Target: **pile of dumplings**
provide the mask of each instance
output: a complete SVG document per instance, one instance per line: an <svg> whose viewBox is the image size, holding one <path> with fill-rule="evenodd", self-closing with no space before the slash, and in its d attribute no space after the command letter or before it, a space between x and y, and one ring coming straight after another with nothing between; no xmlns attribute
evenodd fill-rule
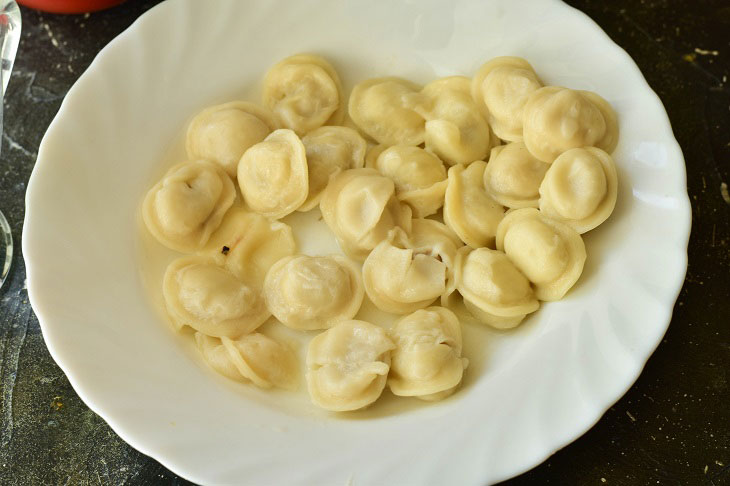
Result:
<svg viewBox="0 0 730 486"><path fill-rule="evenodd" d="M529 63L518 57L498 57L484 64L471 79L459 75L436 80L424 86L392 76L361 81L347 99L335 67L319 56L299 54L275 64L264 78L262 106L240 100L207 108L192 119L186 133L187 161L172 167L146 195L141 212L148 231L163 245L185 255L169 264L162 281L168 315L178 328L191 327L202 356L213 369L229 378L263 387L296 388L299 374L296 355L290 346L256 331L273 316L286 327L312 335L307 352L305 377L312 402L329 411L348 411L370 406L388 386L393 394L431 401L447 397L459 387L468 361L462 354L462 328L454 309L461 302L475 320L498 329L515 328L544 301L561 300L581 276L587 253L581 235L599 225L611 215L617 198L617 174L611 154L618 141L617 116L607 102L596 93L544 85ZM318 209L344 254L313 256L298 253L293 229L281 220L290 213ZM392 327L355 319L365 296L380 310L400 316Z"/></svg>

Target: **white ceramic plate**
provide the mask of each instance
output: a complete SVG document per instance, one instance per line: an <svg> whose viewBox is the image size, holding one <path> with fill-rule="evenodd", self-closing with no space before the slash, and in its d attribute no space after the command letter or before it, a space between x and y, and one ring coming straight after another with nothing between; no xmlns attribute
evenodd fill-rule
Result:
<svg viewBox="0 0 730 486"><path fill-rule="evenodd" d="M186 478L201 483L272 484L484 484L510 477L530 468L586 431L632 384L666 330L685 271L690 218L683 159L663 107L631 59L583 14L556 1L364 1L171 0L152 9L105 48L71 90L44 138L28 188L23 247L27 265L29 294L50 351L84 401L130 444ZM322 53L337 66L347 87L368 76L397 75L424 82L439 76L473 73L483 61L501 54L527 57L546 83L593 90L606 97L619 113L622 139L614 155L619 169L620 189L617 208L608 222L586 236L589 259L583 277L564 301L546 304L520 333L488 334L489 344L468 374L470 381L453 399L396 413L386 405L348 420L317 413L284 395L231 384L208 370L160 318L143 288L136 212L143 193L162 172L162 163L190 116L204 106L251 94L269 65L300 50Z"/></svg>

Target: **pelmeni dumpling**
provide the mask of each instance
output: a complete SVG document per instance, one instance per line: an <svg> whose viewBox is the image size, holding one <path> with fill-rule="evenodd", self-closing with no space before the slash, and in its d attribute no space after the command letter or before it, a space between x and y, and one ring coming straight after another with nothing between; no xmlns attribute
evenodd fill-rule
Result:
<svg viewBox="0 0 730 486"><path fill-rule="evenodd" d="M395 187L394 182L373 169L363 168L347 170L333 176L323 194L320 203L320 207L324 220L336 237L340 246L347 255L359 261L363 260L374 247L384 239L393 227L398 226L409 232L411 225L411 209L397 200L395 196Z"/></svg>
<svg viewBox="0 0 730 486"><path fill-rule="evenodd" d="M466 307L479 321L499 329L513 328L523 321L526 315L537 310L539 305L528 280L503 252L485 248L472 249L464 246L458 251L456 267L456 288L462 296Z"/></svg>
<svg viewBox="0 0 730 486"><path fill-rule="evenodd" d="M236 195L233 183L224 170L211 162L203 161L181 163L170 169L160 181L148 191L143 203L142 215L147 228L156 239L168 248L181 252L192 252L203 246L208 240L211 234L220 224L224 216L232 205Z"/></svg>
<svg viewBox="0 0 730 486"><path fill-rule="evenodd" d="M497 248L504 251L517 268L533 283L537 299L545 301L553 301L561 299L575 283L581 275L586 257L584 242L579 234L567 225L550 218L533 208L527 208L510 211L505 217L498 227L496 242Z"/></svg>
<svg viewBox="0 0 730 486"><path fill-rule="evenodd" d="M313 338L310 342L307 355L307 370L306 377L310 396L314 404L331 411L350 411L365 407L376 401L384 389L391 362L391 351L396 347L383 328L364 321L350 320L342 322Z"/></svg>
<svg viewBox="0 0 730 486"><path fill-rule="evenodd" d="M226 268L252 288L260 292L263 287L265 277L270 268L279 260L296 253L296 245L291 227L279 221L272 221L259 214L246 211L240 208L232 208L224 219L220 227L212 236L202 251L203 254L215 259L218 264Z"/></svg>
<svg viewBox="0 0 730 486"><path fill-rule="evenodd" d="M342 321L352 319L360 308L364 294L359 266L349 259L341 255L317 256L298 255L284 258L273 265L266 277L264 288L264 297L269 311L286 326L298 330L327 329Z"/></svg>
<svg viewBox="0 0 730 486"><path fill-rule="evenodd" d="M365 80L353 88L349 101L349 115L360 129L380 144L391 145L401 144L415 146L424 142L425 132L425 121L422 116L406 106L405 101L406 96L421 90L420 86L404 79L392 77Z"/></svg>
<svg viewBox="0 0 730 486"><path fill-rule="evenodd" d="M393 394L401 396L414 396L429 401L442 399L453 393L461 380L468 361L461 357L462 347L462 335L459 321L452 311L442 307L429 307L405 316L395 323L389 334L396 346L392 353L391 368L387 383Z"/></svg>
<svg viewBox="0 0 730 486"><path fill-rule="evenodd" d="M523 142L514 142L509 144L493 148L487 165L484 172L484 187L491 198L504 206L511 208L538 207L540 195L539 191L540 185L550 165L535 158L526 148Z"/></svg>
<svg viewBox="0 0 730 486"><path fill-rule="evenodd" d="M572 149L563 153L551 164L539 189L540 195L539 205L542 213L563 222L581 234L598 226L609 217L615 206L617 195L617 173L612 157L602 150L594 147Z"/></svg>
<svg viewBox="0 0 730 486"><path fill-rule="evenodd" d="M224 337L220 339L197 332L195 338L197 346L207 363L217 372L233 380L244 382L249 381L262 388L277 387L287 389L295 389L297 385L297 362L296 357L292 350L287 346L259 333L251 333L234 340Z"/></svg>
<svg viewBox="0 0 730 486"><path fill-rule="evenodd" d="M414 237L410 238L399 228L394 228L389 234L387 238L374 248L363 264L363 281L368 298L381 310L396 314L406 314L427 306L440 296L444 295L453 277L453 267L457 246L446 228L441 229L444 225L435 221L417 219L412 221Z"/></svg>
<svg viewBox="0 0 730 486"><path fill-rule="evenodd" d="M308 169L309 190L307 198L297 211L309 211L318 205L323 191L327 185L331 175L340 171L355 168L362 168L364 164L364 159L367 149L367 143L361 135L355 130L350 128L337 126L323 126L310 132L301 139L305 147Z"/></svg>
<svg viewBox="0 0 730 486"><path fill-rule="evenodd" d="M272 219L278 219L294 211L302 205L307 197L309 188L307 159L304 145L295 133L288 129L280 129L273 132L262 141L248 149L242 157L238 166L238 183L245 202L252 210Z"/></svg>
<svg viewBox="0 0 730 486"><path fill-rule="evenodd" d="M166 270L163 281L163 294L168 313L178 330L186 325L209 336L235 338L251 332L260 326L270 316L259 290L252 287L228 269L219 265L213 258L201 256L189 256L173 261Z"/></svg>
<svg viewBox="0 0 730 486"><path fill-rule="evenodd" d="M528 98L533 92L539 89L542 85L531 65L523 58L506 56L492 59L486 63L480 68L472 79L471 90L472 97L482 111L494 132L499 138L509 141L521 141L523 137L523 111Z"/></svg>
<svg viewBox="0 0 730 486"><path fill-rule="evenodd" d="M486 246L494 246L494 242L497 226L504 216L504 208L490 197L484 188L483 180L487 163L480 161L475 161L467 166L459 165L452 166L448 172L448 183L445 195L443 215L444 221L461 239L465 243L474 248Z"/></svg>
<svg viewBox="0 0 730 486"><path fill-rule="evenodd" d="M248 148L260 142L274 130L278 128L272 113L267 110L249 102L236 101L210 107L202 111L191 121L187 131L186 140L186 151L190 159L204 159L212 161L220 165L230 176L235 178L237 166L241 157Z"/></svg>
<svg viewBox="0 0 730 486"><path fill-rule="evenodd" d="M468 163L485 158L490 148L490 132L487 123L479 111L461 77L453 77L434 81L425 86L421 92L405 96L405 104L425 118L425 147L450 165Z"/></svg>
<svg viewBox="0 0 730 486"><path fill-rule="evenodd" d="M397 198L410 206L413 212L414 217L421 218L435 213L442 207L447 184L447 172L441 160L436 156L419 147L400 145L395 145L380 152L375 160L370 159L372 166L385 176L393 180L395 184Z"/></svg>
<svg viewBox="0 0 730 486"><path fill-rule="evenodd" d="M287 58L274 65L265 76L263 90L263 101L274 113L281 126L291 129L301 136L323 125L339 125L343 121L345 113L345 103L340 79L332 65L321 57L307 54L299 54Z"/></svg>
<svg viewBox="0 0 730 486"><path fill-rule="evenodd" d="M587 91L579 91L561 87L549 86L540 89L531 94L524 108L523 123L524 142L528 150L538 159L550 163L562 153L570 149L591 146L595 146L610 153L615 149L618 139L618 125L616 113L606 101L597 94Z"/></svg>

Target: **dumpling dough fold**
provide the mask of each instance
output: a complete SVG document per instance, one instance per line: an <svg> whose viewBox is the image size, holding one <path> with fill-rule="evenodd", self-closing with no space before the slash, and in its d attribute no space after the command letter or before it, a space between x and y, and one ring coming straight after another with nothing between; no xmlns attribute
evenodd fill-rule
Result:
<svg viewBox="0 0 730 486"><path fill-rule="evenodd" d="M460 323L452 311L442 307L429 307L405 316L395 323L389 333L396 347L392 352L391 369L387 384L395 395L406 396L414 396L427 401L440 400L453 393L461 380L468 361L461 357L462 347L462 336Z"/></svg>
<svg viewBox="0 0 730 486"><path fill-rule="evenodd" d="M465 243L474 248L493 246L497 226L504 215L504 208L490 197L486 191L483 184L484 174L487 164L482 161L476 161L467 166L459 165L452 166L448 172L448 183L445 195L443 214L444 221L461 239Z"/></svg>
<svg viewBox="0 0 730 486"><path fill-rule="evenodd" d="M269 70L264 79L263 102L275 115L280 125L294 131L301 136L324 125L339 125L343 121L346 108L340 78L332 65L322 57L308 54L298 54L280 61Z"/></svg>
<svg viewBox="0 0 730 486"><path fill-rule="evenodd" d="M615 207L617 196L617 173L612 157L602 150L594 147L572 149L563 153L551 164L539 188L540 196L539 204L541 212L568 225L581 234L593 229L605 221L610 215Z"/></svg>
<svg viewBox="0 0 730 486"><path fill-rule="evenodd" d="M279 129L267 136L265 140L249 148L242 157L238 166L238 182L243 198L250 209L272 219L279 219L299 208L307 198L309 188L308 169L305 148L298 136L293 131L286 129Z"/></svg>
<svg viewBox="0 0 730 486"><path fill-rule="evenodd" d="M278 127L271 112L252 103L241 101L235 101L207 108L194 117L188 127L186 137L186 149L189 159L205 159L216 163L226 171L228 175L235 178L238 162L245 151L255 144L260 142Z"/></svg>
<svg viewBox="0 0 730 486"><path fill-rule="evenodd" d="M487 62L480 68L472 79L471 90L472 96L486 118L495 134L501 139L514 142L523 140L523 113L528 97L542 86L532 66L524 58L505 56L495 58Z"/></svg>
<svg viewBox="0 0 730 486"><path fill-rule="evenodd" d="M383 176L373 169L362 168L343 171L333 176L323 194L320 204L323 219L334 234L342 250L353 259L363 261L372 249L384 239L393 227L398 226L409 232L411 227L411 209L397 200L393 181Z"/></svg>
<svg viewBox="0 0 730 486"><path fill-rule="evenodd" d="M561 299L575 283L582 273L586 256L585 246L580 234L567 225L548 217L532 207L510 211L497 228L496 245L499 250L503 250L514 264L533 284L537 298L544 301L553 301Z"/></svg>
<svg viewBox="0 0 730 486"><path fill-rule="evenodd" d="M511 208L537 207L539 203L539 191L540 185L550 165L535 158L526 148L522 142L515 142L493 148L487 165L484 172L484 187L491 198L502 205Z"/></svg>
<svg viewBox="0 0 730 486"><path fill-rule="evenodd" d="M367 142L357 131L351 128L335 126L324 126L310 132L301 139L305 147L308 169L309 190L307 198L297 211L309 211L318 205L322 195L332 175L341 171L356 168L362 168L364 164L364 159L367 149Z"/></svg>
<svg viewBox="0 0 730 486"><path fill-rule="evenodd" d="M359 128L378 143L388 145L418 145L424 142L425 134L425 119L412 109L408 107L406 102L407 96L421 90L420 86L404 79L392 77L365 80L353 88L349 101L349 116Z"/></svg>
<svg viewBox="0 0 730 486"><path fill-rule="evenodd" d="M274 264L267 274L264 286L265 301L270 312L287 327L300 330L327 329L342 321L352 319L360 308L364 294L359 265L342 255L319 257L299 255L283 258Z"/></svg>
<svg viewBox="0 0 730 486"><path fill-rule="evenodd" d="M168 314L178 329L186 325L209 336L235 338L251 332L260 326L270 316L260 292L217 263L212 258L201 256L189 256L174 261L168 266L163 279L163 294Z"/></svg>
<svg viewBox="0 0 730 486"><path fill-rule="evenodd" d="M311 399L316 405L331 411L350 411L365 407L376 401L384 389L391 362L391 350L396 347L383 328L364 321L348 320L340 323L313 338L310 342L307 355L307 369L306 378Z"/></svg>
<svg viewBox="0 0 730 486"><path fill-rule="evenodd" d="M158 241L168 248L185 253L193 252L201 248L208 240L211 234L220 224L225 214L233 204L236 196L234 184L221 168L210 162L200 160L180 164L171 168L159 182L149 190L143 202L142 215L147 228Z"/></svg>
<svg viewBox="0 0 730 486"><path fill-rule="evenodd" d="M369 157L368 166L376 169L382 174L392 180L395 184L397 198L410 206L415 218L422 218L436 213L443 205L447 183L447 175L445 167L439 158L431 153L419 147L396 145L383 150L373 159L373 155L379 149L373 148Z"/></svg>
<svg viewBox="0 0 730 486"><path fill-rule="evenodd" d="M259 333L248 334L234 340L225 337L221 339L213 337L197 332L195 336L196 344L204 359L214 370L232 380L244 382L251 382L258 387L265 388L277 387L292 390L297 387L297 364L296 357L291 349L286 345Z"/></svg>
<svg viewBox="0 0 730 486"><path fill-rule="evenodd" d="M456 288L462 296L466 307L479 321L499 329L506 329L514 327L521 323L526 315L537 310L539 305L528 280L509 259L504 252L483 248L474 249L465 246L458 251L455 274Z"/></svg>
<svg viewBox="0 0 730 486"><path fill-rule="evenodd" d="M573 148L595 146L609 153L613 152L618 141L618 123L616 114L607 101L594 93L553 86L547 86L539 89L531 94L524 108L523 128L524 142L528 150L538 159L551 164L560 154Z"/></svg>
<svg viewBox="0 0 730 486"><path fill-rule="evenodd" d="M370 254L363 265L363 281L367 295L378 308L384 311L397 314L406 314L427 306L440 296L444 295L453 278L453 267L457 249L461 244L452 232L444 225L436 221L424 219L414 219L411 238L401 228L395 228L389 233L388 238L379 244Z"/></svg>
<svg viewBox="0 0 730 486"><path fill-rule="evenodd" d="M488 154L490 147L490 132L489 127L472 98L469 89L468 79L460 76L438 79L426 85L420 93L415 93L405 97L406 105L425 118L425 147L449 165L470 163L475 160L483 160Z"/></svg>

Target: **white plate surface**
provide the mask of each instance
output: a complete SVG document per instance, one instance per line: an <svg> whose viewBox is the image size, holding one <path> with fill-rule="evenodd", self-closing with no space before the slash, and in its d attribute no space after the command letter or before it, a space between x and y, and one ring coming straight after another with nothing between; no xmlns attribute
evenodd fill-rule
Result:
<svg viewBox="0 0 730 486"><path fill-rule="evenodd" d="M583 14L554 0L366 1L169 0L148 12L105 48L72 88L44 138L28 188L23 244L31 303L40 320L48 348L84 401L105 419L124 440L194 482L221 484L486 484L524 472L586 431L632 384L664 334L685 273L690 217L683 159L663 107L631 59ZM522 331L511 334L491 333L487 349L470 373L469 385L445 402L408 407L401 414L388 407L346 419L315 413L283 394L230 384L201 365L190 348L162 322L144 287L139 270L143 265L136 214L143 193L162 172L162 163L189 117L204 106L251 94L271 63L300 51L318 52L335 63L347 88L369 76L398 75L422 82L452 74L471 75L482 62L500 54L526 57L546 83L596 91L608 100L619 114L621 137L615 154L620 180L618 204L610 220L585 238L589 255L584 275L563 302L546 304Z"/></svg>

